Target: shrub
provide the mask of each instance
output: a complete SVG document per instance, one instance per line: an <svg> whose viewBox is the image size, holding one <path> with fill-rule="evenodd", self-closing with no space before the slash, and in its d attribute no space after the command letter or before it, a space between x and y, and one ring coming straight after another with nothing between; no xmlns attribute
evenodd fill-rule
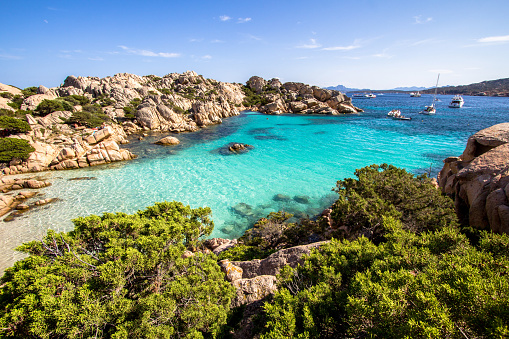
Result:
<svg viewBox="0 0 509 339"><path fill-rule="evenodd" d="M7 92L0 92L0 97L7 98L7 99L11 99L15 96L11 93Z"/></svg>
<svg viewBox="0 0 509 339"><path fill-rule="evenodd" d="M22 90L22 93L25 98L26 98L33 95L37 94L38 87L32 86L33 87L28 87Z"/></svg>
<svg viewBox="0 0 509 339"><path fill-rule="evenodd" d="M170 93L171 95L171 90L167 88L160 88L157 90L163 94L169 95Z"/></svg>
<svg viewBox="0 0 509 339"><path fill-rule="evenodd" d="M8 135L18 133L25 133L31 130L30 125L25 121L13 117L7 116L0 116L0 130L4 131L5 132L1 134Z"/></svg>
<svg viewBox="0 0 509 339"><path fill-rule="evenodd" d="M303 338L487 338L497 338L509 336L509 282L507 278L509 263L508 236L484 233L481 240L481 248L477 249L469 244L468 239L455 228L448 226L440 230L418 234L403 229L400 221L388 216L383 222L387 231L387 242L376 245L364 237L351 242L334 240L309 254L302 266L296 269L284 268L278 280L279 288L272 304L265 303L267 320L264 338L296 337Z"/></svg>
<svg viewBox="0 0 509 339"><path fill-rule="evenodd" d="M83 106L90 103L90 101L87 97L78 95L69 95L71 96L62 97L61 99L68 102L72 105L74 106L79 105Z"/></svg>
<svg viewBox="0 0 509 339"><path fill-rule="evenodd" d="M46 115L56 111L68 111L73 112L74 110L73 105L67 101L59 98L59 99L50 100L46 99L45 99L39 104L35 110L36 114L42 116L46 116Z"/></svg>
<svg viewBox="0 0 509 339"><path fill-rule="evenodd" d="M8 103L7 104L11 107L17 110L20 109L24 99L23 96L19 95L14 95L11 99L12 102Z"/></svg>
<svg viewBox="0 0 509 339"><path fill-rule="evenodd" d="M431 180L424 174L416 177L404 170L391 165L384 164L380 165L371 165L355 171L356 178L348 178L337 182L335 191L339 194L339 198L332 207L331 217L338 227L346 226L354 237L362 234L373 235L375 238L383 234L382 221L384 216L391 216L401 220L405 228L415 232L421 232L439 229L447 225L457 225L457 219L454 209L453 201L444 195L431 184Z"/></svg>
<svg viewBox="0 0 509 339"><path fill-rule="evenodd" d="M29 144L29 142L23 139L13 138L0 138L0 162L7 163L14 159L19 159L26 160L32 151L36 150Z"/></svg>
<svg viewBox="0 0 509 339"><path fill-rule="evenodd" d="M192 209L177 202L163 202L131 215L120 213L74 219L75 229L67 234L49 231L42 241L33 241L17 248L30 256L8 269L1 280L0 309L0 333L4 336L39 338L83 338L87 337L116 338L198 338L214 336L226 319L234 289L224 278L215 256L198 253L191 257L183 258L184 251L197 245L201 236L209 235L213 227L209 208Z"/></svg>
<svg viewBox="0 0 509 339"><path fill-rule="evenodd" d="M83 125L88 127L93 128L101 126L105 122L110 121L110 119L102 110L100 104L87 104L82 107L82 111L74 112L72 116L65 122L69 124L74 124Z"/></svg>

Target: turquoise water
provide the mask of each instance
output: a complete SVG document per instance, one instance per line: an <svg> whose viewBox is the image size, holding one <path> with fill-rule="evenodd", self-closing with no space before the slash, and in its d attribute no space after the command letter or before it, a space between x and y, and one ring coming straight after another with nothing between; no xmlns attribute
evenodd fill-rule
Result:
<svg viewBox="0 0 509 339"><path fill-rule="evenodd" d="M23 242L39 238L50 228L60 231L72 230L72 218L106 212L133 212L159 201L178 200L193 207L210 206L215 226L212 236L232 238L238 237L257 219L271 212L283 209L299 216L317 214L335 200L335 194L331 191L337 180L353 176L354 170L374 163L390 163L418 174L430 171L433 176L437 174L445 157L462 153L468 136L481 129L507 120L509 109L509 98L486 98L466 97L464 109L450 109L446 108L451 96L442 96L436 116L423 116L416 113L429 102L430 97L410 98L406 95L385 95L372 99L357 100L354 104L365 109L365 113L348 116L302 116L292 115L270 116L249 112L224 120L223 124L208 127L198 132L178 135L181 145L165 147L151 144L164 135L158 134L149 136L142 141L134 140L127 146L140 157L133 161L78 170L41 173L40 177L51 182L52 186L40 190L45 198L59 197L57 202L31 210L12 221L0 225L0 270L9 266L21 256L12 249ZM246 143L255 147L250 152L236 155L224 155L220 148L232 142ZM399 121L386 118L387 111L398 107L405 115L413 117L413 121ZM294 196L308 196L308 203L297 203ZM244 206L242 216L232 208L243 202ZM93 177L93 180L68 181L76 177ZM278 193L289 197L283 201L273 200Z"/></svg>

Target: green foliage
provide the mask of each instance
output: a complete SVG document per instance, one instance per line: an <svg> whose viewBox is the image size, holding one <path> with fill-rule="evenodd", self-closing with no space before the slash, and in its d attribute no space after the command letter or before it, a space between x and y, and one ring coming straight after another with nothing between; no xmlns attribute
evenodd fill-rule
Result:
<svg viewBox="0 0 509 339"><path fill-rule="evenodd" d="M64 98L59 98L57 99L51 100L45 99L39 104L35 110L35 114L42 116L47 116L46 115L56 111L68 111L73 112L74 110L73 105L69 102L63 99Z"/></svg>
<svg viewBox="0 0 509 339"><path fill-rule="evenodd" d="M264 250L257 246L251 246L242 244L230 248L222 252L218 255L218 259L228 259L231 261L246 261L256 259L264 259L277 250L269 249Z"/></svg>
<svg viewBox="0 0 509 339"><path fill-rule="evenodd" d="M42 241L34 241L17 248L30 256L8 269L1 280L0 305L0 335L28 338L198 338L214 336L225 322L234 289L224 278L214 255L197 254L183 259L184 250L197 244L199 238L210 234L213 224L209 219L210 209L206 208L193 209L178 202L163 202L131 215L120 213L74 219L75 229L67 234L49 231Z"/></svg>
<svg viewBox="0 0 509 339"><path fill-rule="evenodd" d="M11 134L20 133L25 133L31 130L30 126L27 122L20 119L8 116L0 116L0 130L4 130L4 132L8 134L7 135Z"/></svg>
<svg viewBox="0 0 509 339"><path fill-rule="evenodd" d="M83 106L90 103L90 101L87 97L78 95L69 95L71 96L62 97L61 99L68 102L72 105L74 106L79 105Z"/></svg>
<svg viewBox="0 0 509 339"><path fill-rule="evenodd" d="M246 86L242 86L242 89L245 95L244 101L243 104L245 106L262 106L267 104L268 100L262 96L253 91L250 87Z"/></svg>
<svg viewBox="0 0 509 339"><path fill-rule="evenodd" d="M31 152L35 150L29 143L29 142L23 139L13 138L0 138L0 162L7 163L14 159L21 159L26 160Z"/></svg>
<svg viewBox="0 0 509 339"><path fill-rule="evenodd" d="M156 92L151 90L151 91L148 92L150 96L151 95L160 95Z"/></svg>
<svg viewBox="0 0 509 339"><path fill-rule="evenodd" d="M163 94L170 95L172 93L170 89L166 88L161 88L157 89Z"/></svg>
<svg viewBox="0 0 509 339"><path fill-rule="evenodd" d="M457 225L457 219L452 200L445 196L431 184L431 180L424 175L415 177L404 170L391 165L384 164L380 165L371 165L355 171L356 178L348 178L337 182L336 191L340 197L332 207L331 217L338 227L347 226L350 231L351 235L357 236L361 234L372 234L375 238L383 233L382 222L384 216L390 216L401 220L405 228L416 232L420 232L439 229L447 225Z"/></svg>
<svg viewBox="0 0 509 339"><path fill-rule="evenodd" d="M0 92L0 97L7 98L7 99L11 99L15 96L11 93L7 92Z"/></svg>
<svg viewBox="0 0 509 339"><path fill-rule="evenodd" d="M28 87L22 90L22 93L25 98L26 98L33 95L37 94L38 87L32 86L33 87Z"/></svg>
<svg viewBox="0 0 509 339"><path fill-rule="evenodd" d="M363 237L351 242L333 240L312 253L301 267L284 269L279 278L279 289L272 304L264 305L267 314L266 332L261 338L299 337L304 338L446 338L503 337L509 335L509 253L507 249L509 239L508 235L482 234L480 249L470 246L468 239L455 228L448 226L440 230L418 234L403 229L401 222L391 217L383 219L387 242L376 245Z"/></svg>
<svg viewBox="0 0 509 339"><path fill-rule="evenodd" d="M140 98L136 98L132 100L131 101L128 106L123 107L123 109L125 113L125 117L129 119L134 119L136 115L137 109L137 107L141 104L142 100Z"/></svg>
<svg viewBox="0 0 509 339"><path fill-rule="evenodd" d="M82 107L82 111L78 112L74 112L72 116L65 122L69 124L74 124L83 125L88 127L93 128L101 126L105 122L110 121L110 119L102 110L100 104L87 104Z"/></svg>
<svg viewBox="0 0 509 339"><path fill-rule="evenodd" d="M14 95L11 99L12 102L6 104L13 108L17 110L19 110L20 109L24 99L24 97L20 95Z"/></svg>

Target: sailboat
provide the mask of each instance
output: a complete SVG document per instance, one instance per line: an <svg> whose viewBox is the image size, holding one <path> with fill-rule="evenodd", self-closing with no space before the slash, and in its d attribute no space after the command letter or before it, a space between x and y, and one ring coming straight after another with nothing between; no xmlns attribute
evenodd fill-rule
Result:
<svg viewBox="0 0 509 339"><path fill-rule="evenodd" d="M437 100L436 98L438 85L439 79L440 74L438 74L437 80L435 88L435 91L431 105L427 106L420 112L418 113L428 115L432 115L436 113L435 102Z"/></svg>

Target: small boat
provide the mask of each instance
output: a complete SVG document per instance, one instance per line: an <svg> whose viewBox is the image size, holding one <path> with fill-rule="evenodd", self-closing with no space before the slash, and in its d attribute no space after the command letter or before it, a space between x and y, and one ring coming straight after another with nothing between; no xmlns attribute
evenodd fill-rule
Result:
<svg viewBox="0 0 509 339"><path fill-rule="evenodd" d="M421 96L420 92L411 92L410 95L410 97L421 97Z"/></svg>
<svg viewBox="0 0 509 339"><path fill-rule="evenodd" d="M452 108L460 108L462 107L464 103L464 99L459 95L455 95L457 96L454 96L449 104L449 107Z"/></svg>
<svg viewBox="0 0 509 339"><path fill-rule="evenodd" d="M436 113L435 102L437 101L436 94L437 96L437 91L439 79L440 74L438 74L437 80L435 88L435 91L431 105L427 106L425 106L424 110L420 111L419 114L432 115L433 115Z"/></svg>
<svg viewBox="0 0 509 339"><path fill-rule="evenodd" d="M398 120L411 120L411 118L410 117L406 117L403 115L402 115L400 110L395 109L393 110L389 111L387 115L393 119Z"/></svg>
<svg viewBox="0 0 509 339"><path fill-rule="evenodd" d="M353 98L361 99L368 98L376 98L376 95L371 93L366 93L362 94L353 94Z"/></svg>

